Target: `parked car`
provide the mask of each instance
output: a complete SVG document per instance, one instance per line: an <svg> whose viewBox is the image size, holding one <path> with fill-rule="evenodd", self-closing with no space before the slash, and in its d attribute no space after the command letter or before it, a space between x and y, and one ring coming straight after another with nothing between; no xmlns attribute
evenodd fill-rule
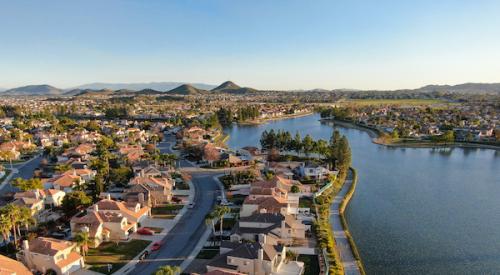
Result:
<svg viewBox="0 0 500 275"><path fill-rule="evenodd" d="M154 243L153 244L151 250L154 251L156 251L160 249L162 245L162 243L160 242L156 242Z"/></svg>
<svg viewBox="0 0 500 275"><path fill-rule="evenodd" d="M138 234L143 235L153 235L154 233L151 229L143 227L144 228L139 228L137 231Z"/></svg>
<svg viewBox="0 0 500 275"><path fill-rule="evenodd" d="M193 209L195 207L195 203L189 203L188 205L188 209Z"/></svg>

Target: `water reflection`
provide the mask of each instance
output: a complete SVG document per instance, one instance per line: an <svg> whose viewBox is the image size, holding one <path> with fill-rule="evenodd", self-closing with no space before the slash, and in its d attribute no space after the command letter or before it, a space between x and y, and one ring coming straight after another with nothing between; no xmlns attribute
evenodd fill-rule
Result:
<svg viewBox="0 0 500 275"><path fill-rule="evenodd" d="M353 154L353 165L359 170L359 182L357 191L346 213L349 224L369 274L496 274L500 269L500 201L500 153L494 150L470 148L411 148L389 147L373 144L368 133L364 131L326 122L319 122L319 117L316 115L287 120L281 120L258 126L234 126L224 130L232 136L228 143L231 147L240 148L247 145L259 145L260 135L264 130L275 129L284 129L294 134L298 130L303 138L307 133L316 138L329 139L334 126L349 138Z"/></svg>

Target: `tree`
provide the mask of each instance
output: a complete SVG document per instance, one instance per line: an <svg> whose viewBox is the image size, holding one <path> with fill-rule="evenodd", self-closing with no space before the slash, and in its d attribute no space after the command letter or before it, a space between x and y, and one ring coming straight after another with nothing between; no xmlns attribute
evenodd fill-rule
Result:
<svg viewBox="0 0 500 275"><path fill-rule="evenodd" d="M305 136L302 142L304 152L306 155L307 156L313 151L314 143L314 141L310 135L309 134Z"/></svg>
<svg viewBox="0 0 500 275"><path fill-rule="evenodd" d="M293 145L292 146L293 148L292 149L299 155L302 149L302 139L299 132L296 132L296 134L292 142Z"/></svg>
<svg viewBox="0 0 500 275"><path fill-rule="evenodd" d="M36 178L34 178L26 180L22 178L19 177L15 179L14 178L13 185L16 187L24 191L39 189L43 189L43 185L40 179Z"/></svg>
<svg viewBox="0 0 500 275"><path fill-rule="evenodd" d="M231 209L227 206L216 206L213 211L212 214L215 219L219 219L220 231L220 238L222 242L223 223L223 220L225 215L231 212Z"/></svg>
<svg viewBox="0 0 500 275"><path fill-rule="evenodd" d="M91 238L89 237L89 233L85 231L83 231L76 234L74 240L81 249L81 251L83 259L85 259L86 252L88 251L88 246L93 243L92 242Z"/></svg>
<svg viewBox="0 0 500 275"><path fill-rule="evenodd" d="M155 275L176 275L180 273L181 271L181 270L179 266L175 266L163 265L165 266L161 266L152 274Z"/></svg>
<svg viewBox="0 0 500 275"><path fill-rule="evenodd" d="M293 185L291 188L291 193L296 193L300 192L300 190L298 186L297 185Z"/></svg>
<svg viewBox="0 0 500 275"><path fill-rule="evenodd" d="M83 208L88 206L92 203L92 199L86 195L83 191L75 191L65 195L62 202L62 206L64 213L68 216L72 216L77 213L77 212Z"/></svg>
<svg viewBox="0 0 500 275"><path fill-rule="evenodd" d="M11 151L0 151L0 159L4 160L8 160L10 164L11 169L13 168L12 163L12 161L14 158L15 157L13 152Z"/></svg>
<svg viewBox="0 0 500 275"><path fill-rule="evenodd" d="M19 215L18 220L19 224L24 226L26 231L27 233L30 225L34 225L36 223L36 219L34 218L33 218L31 210L28 208L23 206L19 208Z"/></svg>
<svg viewBox="0 0 500 275"><path fill-rule="evenodd" d="M59 164L55 166L54 170L58 173L60 174L67 171L71 169L73 167L69 164Z"/></svg>
<svg viewBox="0 0 500 275"><path fill-rule="evenodd" d="M205 224L210 225L211 225L212 231L212 233L215 237L215 218L213 214L214 213L208 213L205 217Z"/></svg>
<svg viewBox="0 0 500 275"><path fill-rule="evenodd" d="M1 219L8 219L8 224L10 225L10 229L13 233L14 237L14 245L17 246L17 239L18 235L16 229L19 221L20 211L20 207L14 204L7 204L7 205L1 208L0 209L0 216L4 216L5 217Z"/></svg>
<svg viewBox="0 0 500 275"><path fill-rule="evenodd" d="M6 213L1 213L0 216L0 231L3 237L4 242L5 242L9 239L10 235L10 231L12 227L12 222L11 220Z"/></svg>

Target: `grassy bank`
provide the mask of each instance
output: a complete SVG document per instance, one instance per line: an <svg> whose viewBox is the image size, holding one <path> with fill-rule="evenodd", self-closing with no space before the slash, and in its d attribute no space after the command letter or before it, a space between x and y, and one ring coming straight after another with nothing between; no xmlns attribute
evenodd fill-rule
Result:
<svg viewBox="0 0 500 275"><path fill-rule="evenodd" d="M352 250L358 266L362 274L366 274L362 263L360 254L358 249L350 233L347 222L344 215L344 212L354 193L356 188L357 182L357 170L353 168L350 168L352 175L352 183L348 191L344 197L341 203L339 208L339 212L341 219L342 225L346 234L348 240Z"/></svg>
<svg viewBox="0 0 500 275"><path fill-rule="evenodd" d="M329 270L329 274L344 274L344 272L340 257L335 247L335 242L330 221L330 207L336 194L337 194L345 180L345 173L341 173L344 175L339 175L332 186L315 199L315 202L317 219L314 225L315 231L319 246L322 250L325 249L327 254Z"/></svg>
<svg viewBox="0 0 500 275"><path fill-rule="evenodd" d="M359 124L353 121L346 120L330 119L322 119L328 121L332 121L344 126L357 129L363 130L368 132L372 138L373 143L390 147L422 148L433 148L452 147L475 148L480 148L489 149L500 150L500 144L491 143L469 142L438 142L425 140L411 139L405 139L401 138L396 140L389 138L382 138L382 134L381 130L370 126Z"/></svg>

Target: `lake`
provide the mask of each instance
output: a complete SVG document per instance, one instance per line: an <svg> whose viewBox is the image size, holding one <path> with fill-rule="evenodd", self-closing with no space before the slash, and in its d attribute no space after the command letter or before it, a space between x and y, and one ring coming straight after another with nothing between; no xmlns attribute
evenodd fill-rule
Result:
<svg viewBox="0 0 500 275"><path fill-rule="evenodd" d="M266 124L253 126L245 125L234 126L224 131L231 136L227 144L233 148L240 148L247 145L259 146L260 135L264 130L281 129L290 131L293 137L298 130L303 138L307 133L316 138L329 139L334 127L338 127L339 131L348 137L353 153L353 165L358 171L359 179L356 192L346 212L346 216L351 232L358 247L366 270L368 274L500 274L500 152L488 149L443 148L439 149L417 148L392 148L374 144L366 132L358 129L335 126L331 123L321 123L318 114L297 118L272 121Z"/></svg>

